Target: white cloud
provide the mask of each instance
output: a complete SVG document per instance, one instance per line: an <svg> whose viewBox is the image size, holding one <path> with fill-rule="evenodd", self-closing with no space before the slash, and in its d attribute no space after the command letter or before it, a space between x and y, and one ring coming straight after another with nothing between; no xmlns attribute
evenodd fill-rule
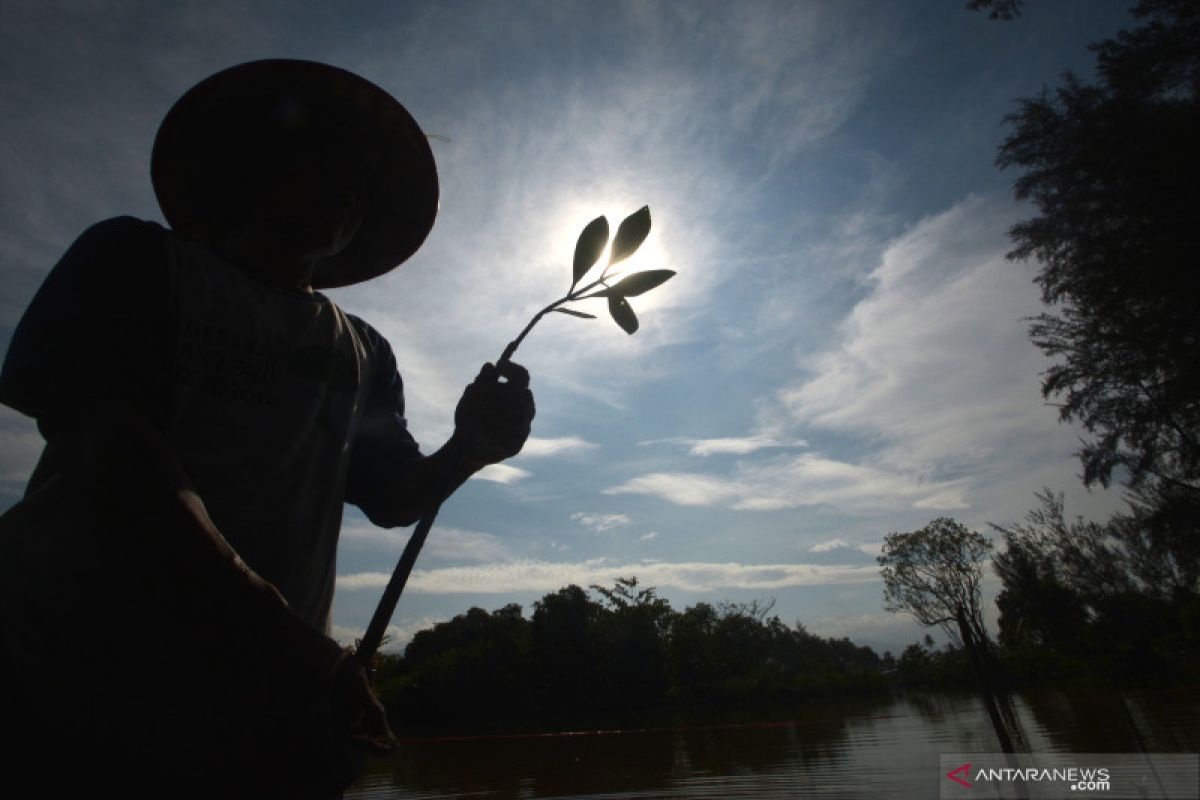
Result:
<svg viewBox="0 0 1200 800"><path fill-rule="evenodd" d="M641 494L657 496L675 504L689 506L724 506L739 510L766 511L828 504L847 512L872 511L889 508L912 508L918 503L930 504L961 504L953 483L925 484L915 477L875 467L858 465L810 454L779 458L762 463L739 462L732 477L694 473L653 473L637 477L603 491L607 494Z"/></svg>
<svg viewBox="0 0 1200 800"><path fill-rule="evenodd" d="M631 520L626 514L604 514L576 512L569 518L598 533L606 532L615 528L630 524Z"/></svg>
<svg viewBox="0 0 1200 800"><path fill-rule="evenodd" d="M764 435L755 435L743 437L727 437L700 439L685 437L675 437L641 442L642 445L663 444L678 444L687 446L689 455L704 457L717 454L727 454L744 455L770 448L796 448L808 446L806 442L801 439L787 441Z"/></svg>
<svg viewBox="0 0 1200 800"><path fill-rule="evenodd" d="M924 220L883 248L879 263L866 280L867 292L840 324L832 344L799 360L804 377L782 388L759 416L771 423L749 440L783 441L786 434L825 431L838 435L829 452L746 459L727 472L663 471L637 476L605 491L654 495L676 504L764 511L826 504L845 512L971 512L978 521L1020 517L1033 492L1047 485L1075 484L1077 431L1060 424L1039 393L1039 375L1047 363L1027 339L1025 319L1041 309L1029 266L1007 262L1007 228L1017 219L1017 210L1001 200L970 197L945 212ZM1093 509L1117 505L1113 496L1099 494L1089 499ZM751 454L750 441L721 440L729 453L742 446ZM855 455L841 455L844 441L856 444Z"/></svg>
<svg viewBox="0 0 1200 800"><path fill-rule="evenodd" d="M820 553L830 552L840 549L852 549L871 556L878 556L882 551L882 542L853 543L843 538L834 538L813 545L809 548L809 552Z"/></svg>
<svg viewBox="0 0 1200 800"><path fill-rule="evenodd" d="M836 549L842 549L851 547L850 543L843 539L837 538L819 543L814 545L809 548L810 552L821 553L829 552Z"/></svg>
<svg viewBox="0 0 1200 800"><path fill-rule="evenodd" d="M806 377L779 392L779 402L795 427L849 434L875 446L859 464L922 485L928 491L911 497L913 509L963 511L1003 517L1018 514L1035 490L1047 484L1074 483L1073 452L1078 445L1076 430L1061 425L1040 396L1039 375L1048 364L1028 340L1025 319L1041 310L1031 267L1006 261L1007 230L1019 213L1007 200L969 197L945 212L924 220L889 245L868 281L870 292L841 323L836 344L800 362Z"/></svg>
<svg viewBox="0 0 1200 800"><path fill-rule="evenodd" d="M506 485L510 485L531 476L532 472L507 464L500 463L488 465L474 474L472 478Z"/></svg>
<svg viewBox="0 0 1200 800"><path fill-rule="evenodd" d="M348 525L344 524L340 533L341 540L346 541L364 542L392 547L402 547L411 533L411 529L386 529L367 524Z"/></svg>
<svg viewBox="0 0 1200 800"><path fill-rule="evenodd" d="M617 578L635 575L647 585L698 592L722 589L773 590L787 587L836 585L874 582L880 578L876 566L821 565L805 564L674 563L666 562L612 565L604 558L580 562L556 563L540 561L523 561L467 567L454 567L413 571L408 586L409 591L428 594L449 594L535 592L553 591L566 585L610 584ZM380 572L365 572L339 576L336 584L341 592L385 587L390 575Z"/></svg>
<svg viewBox="0 0 1200 800"><path fill-rule="evenodd" d="M718 476L679 472L675 473L652 473L636 477L622 484L604 490L604 494L645 494L658 496L672 503L687 506L707 506L722 505L750 492L749 487Z"/></svg>
<svg viewBox="0 0 1200 800"><path fill-rule="evenodd" d="M422 552L431 557L457 561L487 562L509 560L512 556L506 545L497 537L487 533L440 527L432 530Z"/></svg>
<svg viewBox="0 0 1200 800"><path fill-rule="evenodd" d="M950 424L941 413L954 413L956 422L985 426L1013 404L1013 386L1037 387L1037 355L1027 340L1022 319L1039 308L1029 273L1005 260L1005 229L1016 218L1009 209L972 197L946 212L923 221L889 246L869 279L871 290L841 325L837 345L801 363L809 374L803 381L781 392L781 399L800 423L837 430L866 428L892 438L964 427ZM941 450L941 439L925 447ZM1003 427L1012 420L1004 415L998 421ZM1028 399L1028 393L1017 391L1018 400Z"/></svg>
<svg viewBox="0 0 1200 800"><path fill-rule="evenodd" d="M640 541L651 541L657 538L659 532L655 531L651 531L637 538Z"/></svg>
<svg viewBox="0 0 1200 800"><path fill-rule="evenodd" d="M439 526L432 530L422 549L422 557L455 561L488 562L510 560L512 556L506 545L493 534ZM411 529L385 529L367 525L344 526L340 537L346 541L376 544L396 553L401 551L411 535Z"/></svg>
<svg viewBox="0 0 1200 800"><path fill-rule="evenodd" d="M596 444L575 436L551 438L531 437L526 442L518 456L522 458L532 458L549 457L572 453L587 451L596 448Z"/></svg>
<svg viewBox="0 0 1200 800"><path fill-rule="evenodd" d="M944 492L938 492L913 503L913 508L920 509L945 510L960 510L970 508L970 504L964 499L961 490L952 490Z"/></svg>

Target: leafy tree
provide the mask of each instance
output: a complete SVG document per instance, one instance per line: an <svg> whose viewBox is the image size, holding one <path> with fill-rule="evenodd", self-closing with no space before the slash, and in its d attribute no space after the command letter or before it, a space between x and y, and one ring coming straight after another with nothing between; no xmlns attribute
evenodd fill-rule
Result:
<svg viewBox="0 0 1200 800"><path fill-rule="evenodd" d="M1111 679L1141 681L1182 674L1199 653L1188 636L1188 616L1200 603L1200 562L1196 537L1181 534L1178 516L1190 514L1175 507L1171 498L1156 498L1151 508L1134 503L1131 512L1118 514L1103 524L1065 516L1062 496L1046 490L1038 495L1040 506L1027 514L1024 523L996 528L1004 534L1005 550L994 557L993 565L1004 586L996 601L1000 609L1000 639L1017 671L1043 679L1048 676L1087 673Z"/></svg>
<svg viewBox="0 0 1200 800"><path fill-rule="evenodd" d="M938 518L922 529L909 533L891 533L886 536L882 552L878 558L884 583L884 594L887 611L911 613L923 625L940 627L957 645L970 647L973 642L986 649L990 641L983 622L981 598L982 562L993 547L988 540L950 518Z"/></svg>
<svg viewBox="0 0 1200 800"><path fill-rule="evenodd" d="M1060 581L1052 562L1047 562L1037 550L1022 543L1011 541L1005 553L996 556L993 565L1005 585L996 600L999 611L999 643L1008 649L1039 648L1059 649L1078 637L1088 619L1088 613L1079 597Z"/></svg>
<svg viewBox="0 0 1200 800"><path fill-rule="evenodd" d="M717 611L711 604L702 602L686 609L674 619L669 643L667 668L671 684L679 689L715 685L726 672L722 659L722 655L715 646L715 635L720 619Z"/></svg>
<svg viewBox="0 0 1200 800"><path fill-rule="evenodd" d="M941 627L966 655L978 682L979 689L1002 751L1008 753L1014 752L1021 737L1014 713L1005 698L996 692L995 659L983 620L981 600L982 562L991 549L991 542L950 518L937 518L923 529L910 533L892 533L887 536L879 559L888 611L908 611L925 625Z"/></svg>
<svg viewBox="0 0 1200 800"><path fill-rule="evenodd" d="M898 663L900 671L907 676L916 676L926 674L929 669L932 648L923 648L919 643L910 643L902 652Z"/></svg>
<svg viewBox="0 0 1200 800"><path fill-rule="evenodd" d="M603 666L618 693L625 699L647 703L663 697L667 683L666 662L666 638L675 615L667 600L660 598L653 587L639 589L637 577L617 579L612 589L596 585L590 587L604 598L607 605L606 613L599 616L596 635L601 638L600 647L611 660Z"/></svg>
<svg viewBox="0 0 1200 800"><path fill-rule="evenodd" d="M511 604L491 613L475 608L414 635L401 662L388 664L388 669L380 671L380 697L390 707L404 708L404 718L437 718L444 719L495 716L512 711L518 699L525 693L531 664L530 623L523 618L520 605Z"/></svg>
<svg viewBox="0 0 1200 800"><path fill-rule="evenodd" d="M1164 600L1200 591L1200 546L1194 538L1178 533L1179 526L1185 527L1194 509L1178 512L1168 499L1156 498L1148 506L1135 502L1130 513L1117 514L1106 523L1066 518L1062 495L1046 490L1036 494L1040 505L1028 513L1023 524L994 527L1005 536L1005 550L994 558L993 564L1009 595L1031 594L1019 602L1037 614L1065 614L1064 604L1078 606L1090 617L1112 597L1139 594ZM1186 518L1182 522L1176 518L1176 513ZM1061 630L1061 625L1051 625L1052 629Z"/></svg>
<svg viewBox="0 0 1200 800"><path fill-rule="evenodd" d="M536 659L535 673L550 702L576 701L610 689L609 683L598 666L596 624L603 608L588 598L586 591L576 585L570 585L544 597L535 603L532 619L532 636Z"/></svg>
<svg viewBox="0 0 1200 800"><path fill-rule="evenodd" d="M1126 540L1131 542L1138 576L1149 585L1161 587L1167 593L1200 593L1200 538L1197 534L1197 522L1200 518L1200 493L1169 484L1142 487L1130 494L1130 512L1117 516Z"/></svg>
<svg viewBox="0 0 1200 800"><path fill-rule="evenodd" d="M963 650L950 644L939 650L930 636L926 635L922 642L909 644L902 652L896 664L901 681L906 685L935 688L962 687L969 684L971 679L970 670Z"/></svg>
<svg viewBox="0 0 1200 800"><path fill-rule="evenodd" d="M997 155L998 166L1023 170L1015 183L1016 198L1032 200L1039 214L1014 226L1012 259L1036 258L1041 264L1036 281L1049 310L1032 320L1032 340L1053 360L1041 387L1046 398L1061 398L1060 418L1080 421L1089 435L1080 453L1085 483L1108 485L1114 474L1136 489L1148 483L1200 495L1200 314L1195 313L1200 277L1196 264L1200 243L1200 105L1200 5L1191 0L1142 0L1133 12L1143 25L1093 46L1100 80L1092 86L1069 72L1055 91L1024 99L1007 119L1013 129Z"/></svg>

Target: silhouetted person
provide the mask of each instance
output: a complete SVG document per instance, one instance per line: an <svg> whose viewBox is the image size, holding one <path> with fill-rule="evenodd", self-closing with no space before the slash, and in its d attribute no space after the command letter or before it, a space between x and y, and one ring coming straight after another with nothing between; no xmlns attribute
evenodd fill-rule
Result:
<svg viewBox="0 0 1200 800"><path fill-rule="evenodd" d="M534 408L524 368L486 365L457 404L454 435L440 451L424 456L406 428L402 384L391 349L379 334L316 290L366 281L397 266L415 252L431 229L438 204L437 175L426 137L402 106L381 89L351 73L312 62L272 60L239 65L210 77L186 93L167 114L155 142L151 169L156 195L171 229L126 217L101 222L82 234L49 274L14 334L0 380L0 401L34 418L47 443L23 500L0 519L0 635L7 758L32 762L5 769L0 784L23 776L31 786L85 785L93 796L132 794L295 797L335 795L351 781L360 750L390 745L392 734L360 668L328 635L342 503L355 503L379 526L406 525L480 467L517 454L529 434Z"/></svg>

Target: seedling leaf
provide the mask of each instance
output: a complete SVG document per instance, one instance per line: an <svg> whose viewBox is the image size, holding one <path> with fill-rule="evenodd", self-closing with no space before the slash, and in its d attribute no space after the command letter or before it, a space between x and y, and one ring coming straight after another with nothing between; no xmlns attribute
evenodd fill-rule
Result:
<svg viewBox="0 0 1200 800"><path fill-rule="evenodd" d="M651 226L651 219L648 206L644 206L626 218L619 225L614 240L610 260L610 264L618 263L633 254L641 245L649 233Z"/></svg>
<svg viewBox="0 0 1200 800"><path fill-rule="evenodd" d="M582 231L577 241L574 255L571 291L577 285L580 280L595 263L599 258L609 238L609 226L606 217L600 216L589 223Z"/></svg>
<svg viewBox="0 0 1200 800"><path fill-rule="evenodd" d="M554 311L560 313L586 319L596 319L595 315L570 309L563 308L555 308Z"/></svg>
<svg viewBox="0 0 1200 800"><path fill-rule="evenodd" d="M612 287L601 290L592 296L608 297L612 296L629 297L638 296L664 283L676 274L673 270L650 270L631 274L624 278Z"/></svg>
<svg viewBox="0 0 1200 800"><path fill-rule="evenodd" d="M608 305L610 313L615 322L628 334L633 335L638 329L639 323L635 313L623 296L608 296Z"/></svg>

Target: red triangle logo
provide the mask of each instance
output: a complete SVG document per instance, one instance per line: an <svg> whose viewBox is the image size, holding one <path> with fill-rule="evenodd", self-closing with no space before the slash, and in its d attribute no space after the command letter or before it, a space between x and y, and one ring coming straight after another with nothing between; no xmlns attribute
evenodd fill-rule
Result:
<svg viewBox="0 0 1200 800"><path fill-rule="evenodd" d="M947 778L969 788L973 785L969 783L963 778L969 777L970 763L966 763L961 766L953 770L946 775ZM963 777L957 777L961 773Z"/></svg>

